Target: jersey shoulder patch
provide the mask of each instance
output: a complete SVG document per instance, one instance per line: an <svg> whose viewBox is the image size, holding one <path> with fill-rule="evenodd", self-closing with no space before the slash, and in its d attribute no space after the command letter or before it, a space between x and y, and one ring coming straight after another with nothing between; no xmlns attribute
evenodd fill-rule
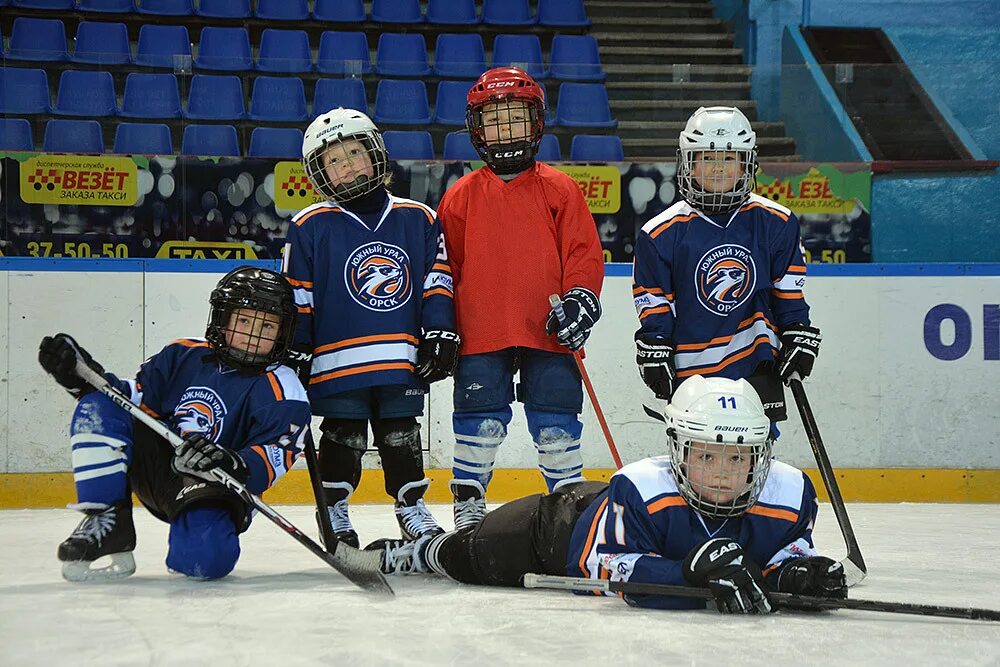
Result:
<svg viewBox="0 0 1000 667"><path fill-rule="evenodd" d="M331 202L325 201L316 203L304 208L293 216L291 222L298 226L300 226L310 219L323 212L338 213L342 212L342 208Z"/></svg>
<svg viewBox="0 0 1000 667"><path fill-rule="evenodd" d="M271 367L266 374L272 390L277 400L290 400L308 402L307 394L296 373L290 368L284 365L280 365L275 367Z"/></svg>
<svg viewBox="0 0 1000 667"><path fill-rule="evenodd" d="M742 208L742 210L759 207L764 209L783 221L787 221L792 214L790 209L772 200L754 193L750 193L747 203Z"/></svg>
<svg viewBox="0 0 1000 667"><path fill-rule="evenodd" d="M390 194L389 199L393 209L402 208L411 208L421 210L427 216L428 222L433 223L437 215L435 210L431 207L421 202L414 200L395 196Z"/></svg>
<svg viewBox="0 0 1000 667"><path fill-rule="evenodd" d="M643 459L627 465L615 473L614 477L623 477L629 480L636 489L644 502L669 494L677 494L678 490L671 469L670 457L660 456Z"/></svg>
<svg viewBox="0 0 1000 667"><path fill-rule="evenodd" d="M674 224L678 222L682 222L690 220L698 215L696 211L685 200L680 200L642 225L642 231L654 238Z"/></svg>
<svg viewBox="0 0 1000 667"><path fill-rule="evenodd" d="M768 478L757 502L768 506L787 508L800 513L805 483L804 473L799 469L785 463L776 460L772 462Z"/></svg>

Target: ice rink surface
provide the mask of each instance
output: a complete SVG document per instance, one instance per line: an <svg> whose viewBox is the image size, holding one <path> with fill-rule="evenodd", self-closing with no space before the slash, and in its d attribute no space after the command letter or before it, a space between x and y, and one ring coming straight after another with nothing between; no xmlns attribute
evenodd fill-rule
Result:
<svg viewBox="0 0 1000 667"><path fill-rule="evenodd" d="M157 665L210 666L247 665L626 665L851 665L945 665L1000 665L1000 623L847 611L806 614L780 613L764 617L727 617L714 612L649 611L630 608L618 599L578 596L566 592L475 588L427 576L390 579L398 595L384 600L358 590L261 516L243 538L243 555L234 573L221 581L195 582L165 572L166 526L137 509L136 575L113 583L71 584L62 580L55 547L74 529L80 515L67 510L0 511L0 554L6 574L0 581L0 665ZM869 577L852 591L852 597L916 603L1000 608L1000 505L851 505L850 512L869 567ZM351 508L363 542L397 533L390 505ZM816 533L817 547L835 558L843 557L844 546L830 507L822 506ZM311 536L316 534L312 508L299 506L278 508ZM450 516L450 507L434 507L443 524Z"/></svg>

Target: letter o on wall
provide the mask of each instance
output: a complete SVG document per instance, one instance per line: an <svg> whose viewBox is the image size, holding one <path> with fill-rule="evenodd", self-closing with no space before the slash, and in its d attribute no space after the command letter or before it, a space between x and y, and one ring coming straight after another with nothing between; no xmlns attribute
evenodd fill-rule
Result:
<svg viewBox="0 0 1000 667"><path fill-rule="evenodd" d="M926 349L935 357L940 360L949 361L957 360L967 354L971 346L972 334L972 325L971 320L967 312L959 306L954 304L940 304L930 309L924 318L923 336ZM941 338L941 325L944 320L951 320L954 326L955 332L954 341L949 345L944 344Z"/></svg>

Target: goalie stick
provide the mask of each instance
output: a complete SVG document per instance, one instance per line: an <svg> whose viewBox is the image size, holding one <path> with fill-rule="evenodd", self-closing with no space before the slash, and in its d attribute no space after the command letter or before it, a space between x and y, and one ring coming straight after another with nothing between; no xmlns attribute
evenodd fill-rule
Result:
<svg viewBox="0 0 1000 667"><path fill-rule="evenodd" d="M944 606L869 600L827 598L777 592L768 593L779 609L816 611L821 610L843 609L991 621L1000 621L1000 610ZM675 585L623 582L533 574L524 574L523 582L524 588L538 588L589 592L596 591L616 593L627 595L656 595L698 598L709 600L714 599L709 589Z"/></svg>
<svg viewBox="0 0 1000 667"><path fill-rule="evenodd" d="M392 590L379 568L381 557L378 551L364 552L336 541L329 553L238 481L224 471L216 469L210 473L213 478L238 495L315 555L339 572L352 583L366 591L393 595ZM78 357L75 371L85 381L163 438L175 449L183 444L183 439L162 422L145 412Z"/></svg>

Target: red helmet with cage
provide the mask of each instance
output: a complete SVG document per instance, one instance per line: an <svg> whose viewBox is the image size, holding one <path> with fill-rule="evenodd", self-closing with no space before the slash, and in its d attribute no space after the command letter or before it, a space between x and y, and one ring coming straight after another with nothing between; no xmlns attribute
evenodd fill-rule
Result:
<svg viewBox="0 0 1000 667"><path fill-rule="evenodd" d="M532 165L543 134L546 105L544 91L532 77L522 70L514 67L498 67L484 72L468 92L466 121L472 144L485 162L497 174L519 173Z"/></svg>

